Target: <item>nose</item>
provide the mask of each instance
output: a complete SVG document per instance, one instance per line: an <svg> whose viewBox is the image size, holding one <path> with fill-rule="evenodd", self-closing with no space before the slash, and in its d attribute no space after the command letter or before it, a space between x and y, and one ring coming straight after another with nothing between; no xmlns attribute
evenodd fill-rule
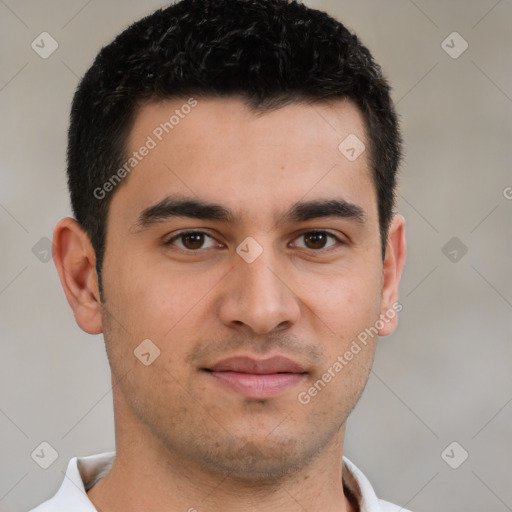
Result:
<svg viewBox="0 0 512 512"><path fill-rule="evenodd" d="M255 334L267 334L289 328L298 321L300 314L300 303L293 291L293 284L291 283L290 272L286 272L284 262L279 265L276 258L269 252L265 250L256 260L249 263L239 258L226 278L225 286L220 301L218 312L221 321L230 328L249 329Z"/></svg>

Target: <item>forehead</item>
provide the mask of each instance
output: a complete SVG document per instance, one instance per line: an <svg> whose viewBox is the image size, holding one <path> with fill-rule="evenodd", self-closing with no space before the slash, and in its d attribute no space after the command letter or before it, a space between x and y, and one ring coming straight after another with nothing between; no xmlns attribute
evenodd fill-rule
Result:
<svg viewBox="0 0 512 512"><path fill-rule="evenodd" d="M127 158L136 154L137 162L113 198L112 209L117 210L117 205L129 203L132 216L170 195L178 194L224 205L243 220L267 222L266 216L274 218L289 205L301 200L342 198L347 201L361 205L370 219L376 214L376 198L366 153L367 139L362 115L355 105L346 100L312 105L296 103L264 113L252 111L241 99L184 98L145 104L139 109L127 142Z"/></svg>

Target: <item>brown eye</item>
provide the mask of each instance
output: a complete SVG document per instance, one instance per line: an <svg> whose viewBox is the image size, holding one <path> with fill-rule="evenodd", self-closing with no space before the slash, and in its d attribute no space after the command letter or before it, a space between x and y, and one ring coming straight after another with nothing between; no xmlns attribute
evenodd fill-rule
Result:
<svg viewBox="0 0 512 512"><path fill-rule="evenodd" d="M189 231L187 232L182 232L174 236L165 243L165 245L174 245L179 248L186 251L196 251L213 247L216 245L216 240L211 236L206 233L198 231Z"/></svg>
<svg viewBox="0 0 512 512"><path fill-rule="evenodd" d="M308 233L304 235L305 244L308 248L315 249L320 249L325 247L327 240L327 235L324 233Z"/></svg>
<svg viewBox="0 0 512 512"><path fill-rule="evenodd" d="M334 235L328 232L324 231L313 231L304 233L298 237L297 241L303 240L303 243L294 242L297 247L315 250L319 250L328 248L333 246L337 244L335 243L342 244L342 242Z"/></svg>
<svg viewBox="0 0 512 512"><path fill-rule="evenodd" d="M182 242L185 248L192 250L200 249L204 243L204 234L200 233L190 233L188 234L182 235Z"/></svg>

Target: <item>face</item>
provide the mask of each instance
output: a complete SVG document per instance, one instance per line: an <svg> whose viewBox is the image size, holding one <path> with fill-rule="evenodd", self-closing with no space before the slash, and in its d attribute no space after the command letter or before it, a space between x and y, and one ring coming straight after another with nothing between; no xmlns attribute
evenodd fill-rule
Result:
<svg viewBox="0 0 512 512"><path fill-rule="evenodd" d="M350 102L311 106L296 104L263 114L252 113L241 100L197 98L195 104L179 100L149 104L140 109L129 139L129 154L136 150L141 158L115 192L110 206L103 273L104 297L101 320L113 376L120 381L114 390L118 415L142 435L153 436L169 454L224 474L234 472L242 478L273 477L305 465L329 445L341 442L345 421L364 388L373 358L376 335L361 342L361 335L389 312L394 283L387 284L381 254L376 195L365 151L355 160L347 158L337 147L350 133L367 144L361 114ZM380 334L391 331L395 320L387 320ZM171 129L163 124L175 115Z"/></svg>

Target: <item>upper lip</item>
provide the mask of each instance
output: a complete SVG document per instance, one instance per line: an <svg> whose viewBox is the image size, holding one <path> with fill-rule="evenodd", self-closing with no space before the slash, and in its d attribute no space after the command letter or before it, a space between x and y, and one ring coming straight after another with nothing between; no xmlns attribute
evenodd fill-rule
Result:
<svg viewBox="0 0 512 512"><path fill-rule="evenodd" d="M295 362L288 358L281 356L276 356L265 359L257 359L249 357L239 356L224 359L211 366L204 369L217 372L228 371L241 373L256 374L295 373L306 373L305 369L300 364Z"/></svg>

